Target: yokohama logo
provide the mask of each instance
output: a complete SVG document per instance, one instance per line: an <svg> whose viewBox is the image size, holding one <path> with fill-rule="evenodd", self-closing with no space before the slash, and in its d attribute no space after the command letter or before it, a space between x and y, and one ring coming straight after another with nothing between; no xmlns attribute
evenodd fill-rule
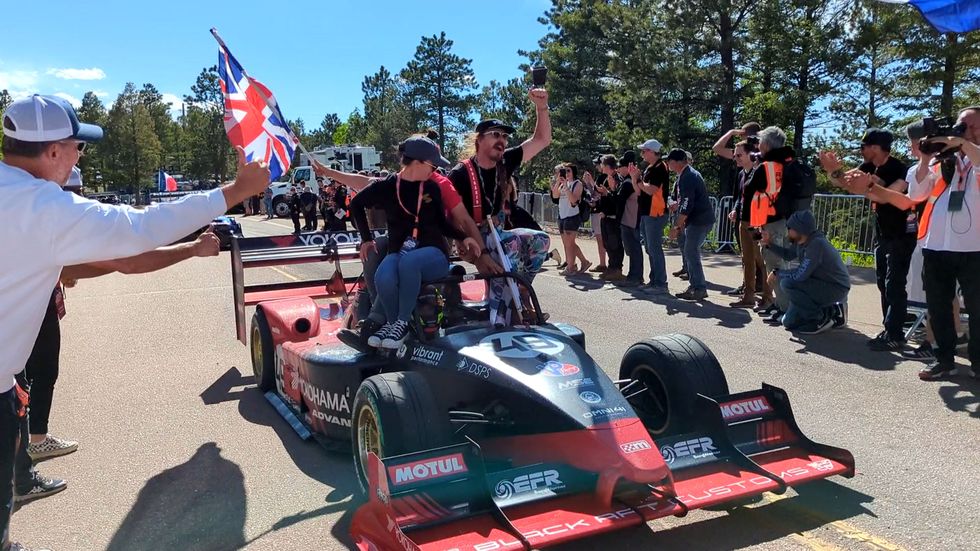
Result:
<svg viewBox="0 0 980 551"><path fill-rule="evenodd" d="M428 459L397 466L388 467L389 476L393 481L394 486L424 481L451 475L468 471L461 453L451 455Z"/></svg>
<svg viewBox="0 0 980 551"><path fill-rule="evenodd" d="M773 410L767 401L764 397L758 397L722 404L721 407L723 418L727 421L732 421L772 412Z"/></svg>

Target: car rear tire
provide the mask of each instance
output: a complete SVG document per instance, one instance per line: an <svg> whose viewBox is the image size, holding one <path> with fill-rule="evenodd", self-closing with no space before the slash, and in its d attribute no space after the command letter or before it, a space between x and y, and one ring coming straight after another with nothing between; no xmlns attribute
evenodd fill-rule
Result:
<svg viewBox="0 0 980 551"><path fill-rule="evenodd" d="M381 458L445 446L452 442L452 432L447 412L439 409L434 395L426 380L421 374L412 372L394 372L375 375L368 378L360 385L353 402L352 437L355 472L362 491L367 492L367 480L365 464L368 451L374 451Z"/></svg>
<svg viewBox="0 0 980 551"><path fill-rule="evenodd" d="M640 380L646 390L635 395L628 400L650 433L655 436L682 434L694 428L694 416L698 406L697 393L712 397L719 397L729 394L727 381L718 360L702 341L692 336L681 334L671 334L636 343L628 349L621 362L620 379ZM642 387L636 385L625 392L627 396L638 392Z"/></svg>
<svg viewBox="0 0 980 551"><path fill-rule="evenodd" d="M266 316L261 308L257 308L252 318L250 344L251 355L254 378L259 389L264 393L275 389L275 362L272 336Z"/></svg>

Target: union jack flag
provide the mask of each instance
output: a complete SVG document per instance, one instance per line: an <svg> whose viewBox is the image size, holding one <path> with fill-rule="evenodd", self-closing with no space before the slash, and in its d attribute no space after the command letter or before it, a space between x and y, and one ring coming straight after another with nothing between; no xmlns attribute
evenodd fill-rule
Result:
<svg viewBox="0 0 980 551"><path fill-rule="evenodd" d="M218 70L221 88L224 96L224 124L229 141L234 146L241 146L244 150L248 161L261 159L268 163L272 182L288 171L298 141L288 125L273 95L266 86L249 76L219 38L219 57Z"/></svg>

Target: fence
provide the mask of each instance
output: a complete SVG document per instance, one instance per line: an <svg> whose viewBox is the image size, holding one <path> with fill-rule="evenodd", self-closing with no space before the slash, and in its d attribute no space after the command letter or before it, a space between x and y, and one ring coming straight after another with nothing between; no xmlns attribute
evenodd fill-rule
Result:
<svg viewBox="0 0 980 551"><path fill-rule="evenodd" d="M818 226L850 263L858 260L855 256L863 257L873 255L873 218L870 202L861 196L851 195L818 194L813 197L811 208ZM730 221L728 215L734 204L732 195L718 199L714 197L710 198L717 220L715 226L709 234L707 242L712 249L719 249L734 246L737 224ZM554 226L558 225L558 208L547 194L523 192L519 194L518 203L521 207L529 211L540 224ZM867 262L867 258L862 258L861 262Z"/></svg>

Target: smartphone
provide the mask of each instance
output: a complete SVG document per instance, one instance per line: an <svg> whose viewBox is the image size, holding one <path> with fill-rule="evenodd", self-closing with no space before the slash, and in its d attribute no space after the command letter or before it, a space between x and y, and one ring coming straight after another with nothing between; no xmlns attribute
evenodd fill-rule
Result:
<svg viewBox="0 0 980 551"><path fill-rule="evenodd" d="M547 76L547 67L541 66L536 66L531 69L532 79L532 83L534 87L538 88L542 87L546 84Z"/></svg>
<svg viewBox="0 0 980 551"><path fill-rule="evenodd" d="M567 170L564 168L560 169L559 170L559 177L564 178L565 178L567 174Z"/></svg>

